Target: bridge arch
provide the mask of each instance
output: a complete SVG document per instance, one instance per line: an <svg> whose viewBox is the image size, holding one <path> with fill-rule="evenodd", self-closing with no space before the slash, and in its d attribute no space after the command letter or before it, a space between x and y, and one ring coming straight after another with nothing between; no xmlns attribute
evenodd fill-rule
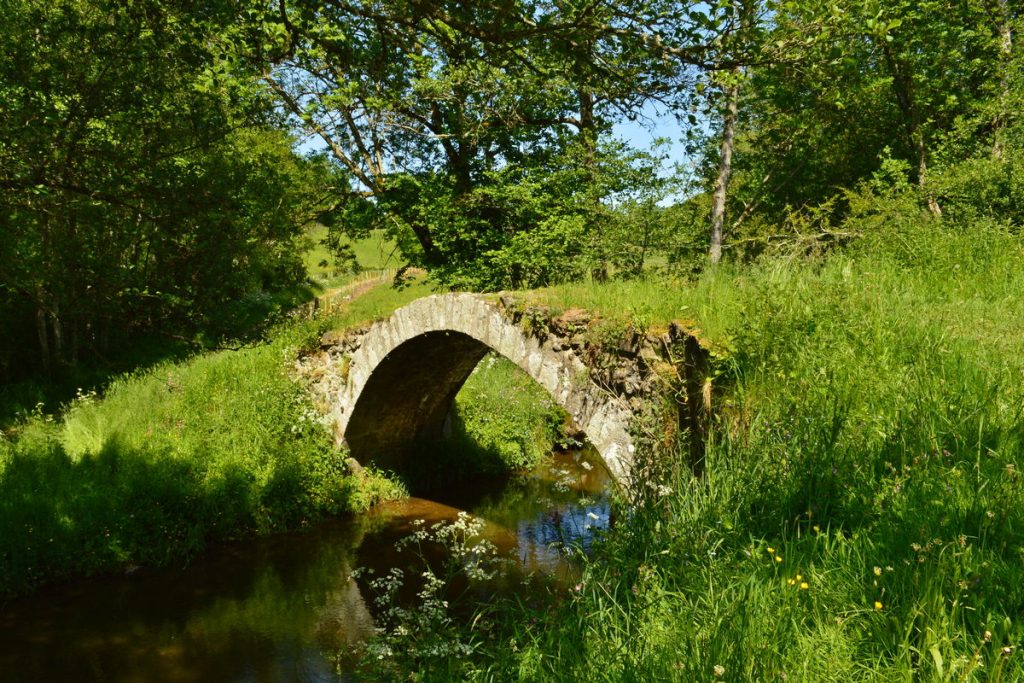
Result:
<svg viewBox="0 0 1024 683"><path fill-rule="evenodd" d="M345 375L344 386L333 396L332 409L336 440L347 445L355 460L394 463L414 450L417 443L441 437L456 394L481 359L492 350L511 360L542 386L566 410L599 453L610 473L621 484L628 483L635 449L629 432L630 410L617 396L598 387L590 378L586 365L572 348L533 337L511 321L499 307L478 294L444 294L425 297L412 302L348 341L350 352L339 371Z"/></svg>

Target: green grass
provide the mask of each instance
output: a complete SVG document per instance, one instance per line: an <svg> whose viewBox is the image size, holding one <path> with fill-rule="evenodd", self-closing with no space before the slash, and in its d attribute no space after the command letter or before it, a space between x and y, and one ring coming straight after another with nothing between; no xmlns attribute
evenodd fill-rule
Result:
<svg viewBox="0 0 1024 683"><path fill-rule="evenodd" d="M724 379L703 479L692 478L682 453L665 453L658 494L632 511L598 546L577 589L542 600L515 600L483 606L470 635L478 645L474 657L445 664L435 677L429 657L422 660L421 680L441 680L452 667L467 680L590 681L798 680L803 681L1012 681L1024 679L1024 299L1024 253L1020 237L995 229L964 234L926 227L893 237L893 247L863 246L820 260L772 260L741 269L723 268L696 281L623 282L554 288L535 295L555 308L598 308L614 323L656 327L673 318L687 317L727 353L718 358ZM414 655L403 653L411 669L420 668Z"/></svg>
<svg viewBox="0 0 1024 683"><path fill-rule="evenodd" d="M463 461L466 467L483 474L504 474L531 469L557 445L566 441L565 430L567 415L541 386L515 364L499 355L491 354L484 358L467 380L456 397L454 414L453 439L446 445L452 458Z"/></svg>
<svg viewBox="0 0 1024 683"><path fill-rule="evenodd" d="M665 279L558 287L526 295L559 310L576 307L599 311L609 334L626 325L656 330L672 319L686 318L720 351L716 422L702 479L692 478L682 453L665 453L654 495L623 517L587 562L578 588L543 600L513 600L485 605L467 637L478 646L473 657L441 663L444 674L473 680L576 681L716 680L1011 681L1024 679L1024 310L1024 252L1020 237L994 228L963 233L923 226L822 259L774 259L743 268L723 267L695 281ZM381 479L377 491L356 491L331 456L328 436L310 421L307 403L283 370L296 349L330 326L380 317L426 290L380 288L352 302L335 320L281 326L269 344L160 365L114 383L101 400L83 396L55 419L40 414L5 432L0 459L0 589L20 590L45 580L143 563L167 563L195 554L210 540L286 528L365 503L390 489ZM473 375L458 408L464 424L488 438L499 462L529 461L532 425L548 423L544 401L505 364L497 364L497 378ZM504 410L513 386L520 418ZM406 653L410 668L417 669L416 653ZM425 667L420 678L439 680Z"/></svg>
<svg viewBox="0 0 1024 683"><path fill-rule="evenodd" d="M394 243L384 235L383 231L374 231L368 238L357 240L342 240L349 247L354 260L339 262L323 242L329 230L324 226L318 225L309 229L307 233L308 248L303 257L306 265L309 278L323 288L339 287L354 280L364 272L377 273L398 268L402 264L401 257Z"/></svg>
<svg viewBox="0 0 1024 683"><path fill-rule="evenodd" d="M359 484L345 473L328 433L318 422L303 389L288 376L287 368L300 347L314 342L322 331L388 315L396 307L428 292L419 284L401 291L381 286L352 302L332 318L286 322L271 332L269 342L232 351L210 353L175 362L164 362L114 380L102 396L81 395L56 415L36 414L7 429L0 440L0 595L25 591L45 581L106 571L132 565L156 565L183 561L201 551L208 542L301 526L321 517L363 508L379 498L402 493L394 484L379 476Z"/></svg>

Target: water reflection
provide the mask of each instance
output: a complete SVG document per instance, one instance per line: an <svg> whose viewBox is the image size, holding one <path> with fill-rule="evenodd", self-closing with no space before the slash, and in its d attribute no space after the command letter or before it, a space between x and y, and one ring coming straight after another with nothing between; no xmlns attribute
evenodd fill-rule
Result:
<svg viewBox="0 0 1024 683"><path fill-rule="evenodd" d="M465 487L457 493L432 492L431 499L415 498L382 505L355 519L326 522L311 530L218 548L187 568L139 572L129 577L107 578L46 591L40 595L0 608L0 681L344 681L333 655L363 641L373 630L372 601L349 575L359 565L382 572L409 559L396 554L394 543L411 532L413 520L452 521L463 508L488 521L483 535L514 559L521 573L541 572L571 582L574 568L557 545L578 542L588 546L594 529L607 527L610 513L605 472L580 453L560 454L535 471L500 485ZM489 590L501 590L509 584L497 581Z"/></svg>

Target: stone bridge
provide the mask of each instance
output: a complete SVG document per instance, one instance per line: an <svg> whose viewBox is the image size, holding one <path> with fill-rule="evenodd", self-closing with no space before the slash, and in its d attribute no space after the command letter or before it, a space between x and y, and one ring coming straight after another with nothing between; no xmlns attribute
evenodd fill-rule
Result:
<svg viewBox="0 0 1024 683"><path fill-rule="evenodd" d="M591 317L578 310L551 317L542 309L520 307L514 298L464 294L447 294L423 297L395 311L390 317L359 329L328 333L322 340L319 357L311 385L334 430L337 444L346 444L356 461L393 465L415 452L417 444L442 438L448 428L453 399L479 361L491 350L507 357L539 383L568 414L598 452L612 475L621 485L629 485L634 473L639 416L649 413L658 396L676 395L678 428L692 432L702 425L695 399L705 388L686 378L706 366L706 359L695 339L675 323L663 334L642 334L629 330L611 345L590 341L586 334Z"/></svg>

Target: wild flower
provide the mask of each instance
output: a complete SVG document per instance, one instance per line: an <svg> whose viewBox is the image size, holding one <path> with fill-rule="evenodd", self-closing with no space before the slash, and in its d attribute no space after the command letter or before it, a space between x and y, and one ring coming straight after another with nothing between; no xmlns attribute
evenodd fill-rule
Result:
<svg viewBox="0 0 1024 683"><path fill-rule="evenodd" d="M876 600L874 603L874 609L877 610L882 610L883 608L883 603L879 601Z"/></svg>
<svg viewBox="0 0 1024 683"><path fill-rule="evenodd" d="M809 588L809 583L805 581L806 582L801 582L800 585L801 590L808 590Z"/></svg>
<svg viewBox="0 0 1024 683"><path fill-rule="evenodd" d="M380 625L376 629L377 637L367 644L363 663L372 668L384 667L380 673L387 679L390 667L417 668L416 662L470 656L475 652L475 645L465 641L455 624L446 595L456 574L463 574L472 582L489 580L498 573L500 564L496 547L489 541L479 538L485 522L462 511L454 521L428 525L420 519L413 524L414 531L396 543L396 549L411 551L418 556L424 567L417 575L421 586L412 605L399 604L398 595L407 578L402 569L393 566L386 575L372 579L368 584L373 592ZM426 561L425 543L442 545L446 551L446 562L437 570ZM352 574L358 576L367 572L357 569Z"/></svg>
<svg viewBox="0 0 1024 683"><path fill-rule="evenodd" d="M874 566L876 567L873 567L873 572L875 576L881 576L882 572L882 568L878 566Z"/></svg>

